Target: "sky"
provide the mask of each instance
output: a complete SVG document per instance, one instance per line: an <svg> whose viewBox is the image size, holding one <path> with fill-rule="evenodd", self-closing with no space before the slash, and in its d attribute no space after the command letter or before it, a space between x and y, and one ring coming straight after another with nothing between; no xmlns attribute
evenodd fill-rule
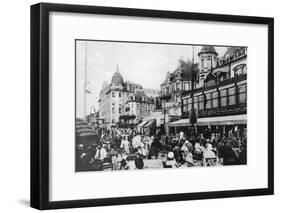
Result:
<svg viewBox="0 0 281 213"><path fill-rule="evenodd" d="M98 101L99 95L103 82L108 81L106 82L110 83L112 76L116 70L118 64L119 71L123 77L124 81L128 80L142 85L145 88L160 89L160 84L164 81L167 72L173 72L179 64L179 60L182 59L185 61L192 60L192 45L164 44L133 43L123 42L82 41L77 39L76 44L76 111L77 117L84 117L84 94L85 70L87 70L87 88L91 93L86 95L86 105L87 113L94 109L98 111ZM202 46L194 46L194 59L195 63L198 62L198 52L201 50ZM216 46L215 49L221 57L226 51L226 47L220 47Z"/></svg>

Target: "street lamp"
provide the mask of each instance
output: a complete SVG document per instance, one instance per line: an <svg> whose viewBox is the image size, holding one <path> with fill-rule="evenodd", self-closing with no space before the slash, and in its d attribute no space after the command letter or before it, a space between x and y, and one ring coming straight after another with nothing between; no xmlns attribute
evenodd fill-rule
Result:
<svg viewBox="0 0 281 213"><path fill-rule="evenodd" d="M192 59L191 76L191 96L192 104L190 113L189 117L189 121L192 127L192 130L191 135L193 136L195 132L194 129L195 131L194 125L197 121L197 117L194 107L194 44L192 47L193 53L192 51L193 56L192 54Z"/></svg>

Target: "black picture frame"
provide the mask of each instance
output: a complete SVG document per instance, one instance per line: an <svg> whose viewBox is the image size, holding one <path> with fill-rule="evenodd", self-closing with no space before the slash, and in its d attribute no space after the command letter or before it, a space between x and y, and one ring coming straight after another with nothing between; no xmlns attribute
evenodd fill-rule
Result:
<svg viewBox="0 0 281 213"><path fill-rule="evenodd" d="M274 19L266 17L238 16L233 15L209 14L169 11L109 7L89 6L60 4L44 3L41 3L31 6L31 199L31 207L39 209L49 209L83 207L113 205L175 201L215 198L222 198L243 196L272 195L274 192L274 90ZM208 192L142 196L78 200L56 201L49 201L49 91L50 87L49 80L49 13L54 11L58 12L111 15L119 16L173 19L211 21L256 24L263 24L268 26L268 111L268 184L267 188Z"/></svg>

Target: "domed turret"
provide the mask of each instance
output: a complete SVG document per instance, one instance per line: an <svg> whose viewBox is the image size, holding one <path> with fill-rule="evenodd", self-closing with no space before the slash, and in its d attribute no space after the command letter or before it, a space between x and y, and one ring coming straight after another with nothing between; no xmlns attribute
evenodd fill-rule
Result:
<svg viewBox="0 0 281 213"><path fill-rule="evenodd" d="M124 83L122 75L120 74L118 66L117 65L117 70L116 71L113 75L112 78L111 83L115 85L122 85Z"/></svg>
<svg viewBox="0 0 281 213"><path fill-rule="evenodd" d="M205 53L208 54L206 53L211 53L217 55L218 55L218 54L213 46L203 46L199 53L198 54L199 57L200 55Z"/></svg>
<svg viewBox="0 0 281 213"><path fill-rule="evenodd" d="M217 65L217 58L218 54L213 46L203 46L199 53L198 52L199 60L199 68L200 72L199 79L199 85L200 87L203 86L205 80L208 74L213 71L213 70Z"/></svg>

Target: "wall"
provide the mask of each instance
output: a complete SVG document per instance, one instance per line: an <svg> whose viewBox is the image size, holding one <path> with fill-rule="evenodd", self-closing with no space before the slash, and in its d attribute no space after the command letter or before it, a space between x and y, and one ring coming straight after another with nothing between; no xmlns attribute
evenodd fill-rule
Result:
<svg viewBox="0 0 281 213"><path fill-rule="evenodd" d="M1 168L0 194L1 198L0 212L38 212L28 207L29 193L29 97L29 28L29 5L39 2L35 0L24 1L22 0L7 1L1 1L1 41L0 50L1 58L1 77L0 81L1 101L1 152L0 156ZM95 0L82 0L78 1L70 0L54 0L50 2L90 4L109 6L147 8L169 10L178 10L196 12L219 13L248 15L259 16L275 16L275 58L281 58L280 44L281 30L281 21L280 6L278 1L270 0L265 1L239 0L234 1L216 0L198 0L194 1L180 0L175 1L165 0L137 0L133 1L127 0L109 0L105 1ZM275 162L276 167L275 176L276 181L275 188L276 196L262 196L256 197L224 199L197 201L177 202L140 205L119 206L98 208L71 209L63 210L62 212L108 212L151 212L155 211L160 212L182 212L225 212L232 213L252 211L253 212L267 212L271 209L280 209L281 176L279 164L281 160L281 155L276 155ZM280 94L281 86L278 81L281 79L280 64L277 60L275 68L275 109L281 108L281 99ZM281 128L281 111L276 109L275 118L275 127L277 130ZM275 141L275 153L278 154L277 150L281 150L281 134L276 134Z"/></svg>

